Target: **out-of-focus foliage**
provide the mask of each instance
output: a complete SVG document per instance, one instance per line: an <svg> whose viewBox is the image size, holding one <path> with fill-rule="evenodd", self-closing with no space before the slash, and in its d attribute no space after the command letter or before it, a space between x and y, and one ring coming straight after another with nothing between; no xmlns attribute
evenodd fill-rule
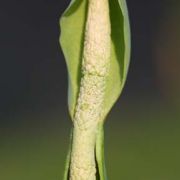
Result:
<svg viewBox="0 0 180 180"><path fill-rule="evenodd" d="M159 27L159 30L157 34L156 42L154 48L156 48L156 54L154 58L157 64L158 80L159 78L158 84L162 93L166 99L170 102L172 106L176 106L176 107L179 112L180 106L180 22L179 24L180 18L180 5L179 1L177 1L176 5L168 7L168 12L170 12L163 15L163 19Z"/></svg>
<svg viewBox="0 0 180 180"><path fill-rule="evenodd" d="M179 141L180 137L180 133L179 129L180 125L177 114L173 114L173 118L169 113L169 110L165 110L160 104L153 104L150 108L150 102L144 102L142 106L135 104L131 106L134 109L128 108L123 113L116 109L107 124L106 128L106 151L107 167L109 179L123 179L130 180L134 179L141 180L158 180L162 179L171 180L176 180L180 179L179 167L180 155L180 145ZM17 129L17 131L0 131L0 179L5 180L61 180L64 169L64 165L66 152L69 138L68 137L69 133L66 128L64 130L60 130L55 127L47 128L31 128L24 130ZM57 117L51 117L59 120L59 116ZM67 123L62 126L67 127ZM44 117L43 120L47 121ZM143 107L149 107L148 109Z"/></svg>

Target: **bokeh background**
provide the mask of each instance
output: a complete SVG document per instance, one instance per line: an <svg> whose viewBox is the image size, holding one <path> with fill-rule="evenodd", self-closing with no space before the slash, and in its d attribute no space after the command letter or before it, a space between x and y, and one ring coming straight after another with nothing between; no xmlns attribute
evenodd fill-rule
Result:
<svg viewBox="0 0 180 180"><path fill-rule="evenodd" d="M0 180L61 180L63 172L71 125L67 109L67 74L65 62L58 41L60 31L58 22L60 16L69 3L69 0L40 0L32 1L24 0L14 1L1 0L0 5ZM127 0L131 22L132 40L132 52L131 63L127 82L121 97L109 115L105 125L105 131L106 161L109 179L114 180L180 180L180 174L180 95L180 2L176 0Z"/></svg>

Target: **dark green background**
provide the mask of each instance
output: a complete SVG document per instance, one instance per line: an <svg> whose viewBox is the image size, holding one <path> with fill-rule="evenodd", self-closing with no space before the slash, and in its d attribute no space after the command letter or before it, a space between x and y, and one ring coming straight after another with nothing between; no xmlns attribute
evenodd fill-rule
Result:
<svg viewBox="0 0 180 180"><path fill-rule="evenodd" d="M71 122L67 109L67 75L65 62L58 43L59 31L58 21L60 16L70 1L65 0L42 0L30 1L24 0L14 1L1 0L0 5L0 180L61 180L63 172L66 153L68 145ZM180 2L175 0L127 0L130 15L132 35L132 56L130 69L126 86L121 97L107 118L105 130L106 161L109 179L114 180L180 180L179 168L180 160L180 115L179 111L180 103L180 24Z"/></svg>

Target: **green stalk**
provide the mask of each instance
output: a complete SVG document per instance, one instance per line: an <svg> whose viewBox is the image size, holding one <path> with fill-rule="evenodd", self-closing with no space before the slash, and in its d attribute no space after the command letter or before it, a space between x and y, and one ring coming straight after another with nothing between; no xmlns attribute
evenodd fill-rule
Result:
<svg viewBox="0 0 180 180"><path fill-rule="evenodd" d="M73 120L74 125L71 155L70 164L70 180L96 180L99 173L97 167L101 165L96 166L96 157L95 153L96 141L98 134L98 126L102 119L101 116L103 109L103 103L105 96L106 81L106 77L108 76L110 60L110 48L111 44L110 31L109 5L108 0L89 0L88 11L85 35L84 44L83 58L82 63L82 71L80 88L79 92Z"/></svg>
<svg viewBox="0 0 180 180"><path fill-rule="evenodd" d="M96 171L95 175L95 179L98 180L107 180L106 170L105 165L104 146L104 131L103 124L99 124L97 128L96 135L96 139L95 146L93 146L95 162ZM66 162L64 176L63 180L69 180L70 178L70 170L71 172L70 166L71 162L72 142L72 132L70 138L70 143L67 157ZM83 178L85 178L84 176Z"/></svg>

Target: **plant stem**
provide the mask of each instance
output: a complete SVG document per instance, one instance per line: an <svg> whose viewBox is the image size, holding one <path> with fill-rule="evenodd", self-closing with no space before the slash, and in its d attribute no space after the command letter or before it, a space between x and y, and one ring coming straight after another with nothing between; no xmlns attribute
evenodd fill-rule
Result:
<svg viewBox="0 0 180 180"><path fill-rule="evenodd" d="M71 156L70 175L70 180L96 180L96 171L95 156L95 152L96 132L96 127L89 128L88 130L82 130L78 128L80 127L75 127L73 133L73 140Z"/></svg>
<svg viewBox="0 0 180 180"><path fill-rule="evenodd" d="M98 129L98 125L102 120L101 115L103 111L103 104L105 92L106 82L106 78L108 74L109 67L110 61L110 44L111 40L110 35L110 30L109 7L108 0L89 0L87 20L85 33L84 48L82 66L82 74L79 95L78 93L78 98L73 121L74 125L72 147L70 165L70 180L96 180L96 162L95 151L96 141Z"/></svg>

